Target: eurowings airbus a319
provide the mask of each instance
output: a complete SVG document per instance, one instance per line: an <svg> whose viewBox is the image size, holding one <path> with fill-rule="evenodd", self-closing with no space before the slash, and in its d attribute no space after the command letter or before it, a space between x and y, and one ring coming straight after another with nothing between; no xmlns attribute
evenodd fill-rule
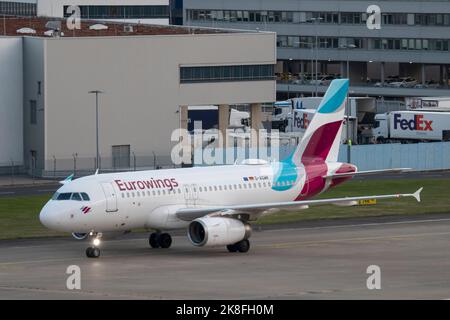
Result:
<svg viewBox="0 0 450 320"><path fill-rule="evenodd" d="M348 87L348 79L340 79L332 82L298 146L288 158L279 162L247 161L238 165L218 166L101 174L97 174L73 180L67 179L40 212L40 220L47 228L72 233L76 239L89 239L91 243L86 250L87 257L100 257L100 238L107 233L126 233L133 229L144 228L157 230L148 237L151 248L170 248L172 241L171 236L164 231L185 228L190 242L195 246L226 246L230 252L247 252L250 247L251 226L249 222L280 210L300 210L312 205L331 204L352 206L359 200L413 197L419 202L422 188L411 194L393 194L324 199L310 199L315 196L357 175L366 175L389 171L401 172L406 169L383 170L358 172L355 165L337 162Z"/></svg>

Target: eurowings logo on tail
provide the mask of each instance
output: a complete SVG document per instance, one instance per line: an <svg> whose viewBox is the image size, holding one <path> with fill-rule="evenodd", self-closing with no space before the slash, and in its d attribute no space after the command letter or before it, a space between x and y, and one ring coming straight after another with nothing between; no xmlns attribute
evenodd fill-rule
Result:
<svg viewBox="0 0 450 320"><path fill-rule="evenodd" d="M280 162L276 168L274 168L275 173L272 189L278 191L284 191L292 188L297 182L298 176L297 167L304 165L308 176L308 164L315 163L323 163L326 171L326 166L323 162L336 162L338 157L339 148L345 109L345 105L349 83L348 79L339 79L332 81L316 112L308 126L300 143L294 152L286 159Z"/></svg>

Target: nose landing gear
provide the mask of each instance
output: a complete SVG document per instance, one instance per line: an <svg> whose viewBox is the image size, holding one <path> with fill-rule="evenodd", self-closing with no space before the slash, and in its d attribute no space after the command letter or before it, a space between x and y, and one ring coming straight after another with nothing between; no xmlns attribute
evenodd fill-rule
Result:
<svg viewBox="0 0 450 320"><path fill-rule="evenodd" d="M97 247L88 247L86 250L86 256L89 258L98 258L100 255L100 249Z"/></svg>
<svg viewBox="0 0 450 320"><path fill-rule="evenodd" d="M101 242L100 239L102 235L103 234L99 233L94 236L93 235L92 246L87 248L86 251L86 256L89 258L96 258L100 257L100 251L99 246Z"/></svg>
<svg viewBox="0 0 450 320"><path fill-rule="evenodd" d="M162 233L156 232L158 233L152 233L149 237L149 245L153 248L168 248L172 245L172 240L171 236L167 233Z"/></svg>

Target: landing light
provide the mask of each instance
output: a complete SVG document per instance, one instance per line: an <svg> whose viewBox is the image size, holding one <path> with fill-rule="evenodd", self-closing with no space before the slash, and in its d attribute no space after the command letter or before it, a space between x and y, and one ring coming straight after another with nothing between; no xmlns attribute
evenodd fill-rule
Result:
<svg viewBox="0 0 450 320"><path fill-rule="evenodd" d="M93 240L93 245L95 246L99 246L101 242L100 239L97 238Z"/></svg>

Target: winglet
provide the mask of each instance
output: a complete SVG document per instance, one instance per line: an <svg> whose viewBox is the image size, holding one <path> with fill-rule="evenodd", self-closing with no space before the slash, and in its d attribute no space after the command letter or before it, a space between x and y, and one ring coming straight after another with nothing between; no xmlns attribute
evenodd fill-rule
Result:
<svg viewBox="0 0 450 320"><path fill-rule="evenodd" d="M65 184L73 180L74 174L69 175L66 179L65 179L61 181L59 181L59 183L64 185Z"/></svg>
<svg viewBox="0 0 450 320"><path fill-rule="evenodd" d="M420 193L422 192L423 188L422 186L420 189L419 189L414 193L411 195L419 202L421 202Z"/></svg>

